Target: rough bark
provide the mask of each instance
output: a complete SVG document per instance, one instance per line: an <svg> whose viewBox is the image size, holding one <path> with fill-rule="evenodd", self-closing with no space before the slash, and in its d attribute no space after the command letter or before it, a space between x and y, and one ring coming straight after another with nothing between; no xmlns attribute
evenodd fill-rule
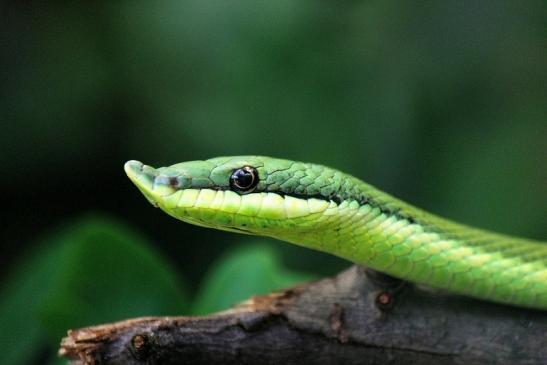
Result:
<svg viewBox="0 0 547 365"><path fill-rule="evenodd" d="M365 269L353 267L338 276L299 286L282 292L252 298L231 310L205 317L155 317L134 319L115 323L69 331L68 336L62 340L60 354L71 359L72 365L135 364L403 364L547 364L547 313L489 303L433 291L409 285L402 287L396 282L389 282L365 274Z"/></svg>

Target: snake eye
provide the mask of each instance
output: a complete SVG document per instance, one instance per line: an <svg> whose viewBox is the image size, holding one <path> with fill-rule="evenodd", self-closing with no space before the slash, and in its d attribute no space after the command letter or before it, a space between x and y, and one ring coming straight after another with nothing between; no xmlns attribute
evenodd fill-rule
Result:
<svg viewBox="0 0 547 365"><path fill-rule="evenodd" d="M230 187L234 190L238 190L243 192L247 192L253 189L257 185L258 181L258 175L257 171L252 167L246 166L241 168L234 171L230 177Z"/></svg>

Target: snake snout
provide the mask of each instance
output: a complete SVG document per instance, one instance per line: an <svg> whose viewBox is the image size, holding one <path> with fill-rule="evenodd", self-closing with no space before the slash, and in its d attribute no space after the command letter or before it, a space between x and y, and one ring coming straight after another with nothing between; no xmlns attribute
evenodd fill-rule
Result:
<svg viewBox="0 0 547 365"><path fill-rule="evenodd" d="M153 205L157 205L156 201L157 195L154 191L154 186L155 180L158 175L157 170L152 167L145 165L138 161L132 160L125 163L124 169L126 173L129 178Z"/></svg>
<svg viewBox="0 0 547 365"><path fill-rule="evenodd" d="M124 169L129 178L135 183L139 182L143 183L147 181L152 182L158 174L157 170L150 166L145 165L137 160L132 160L125 163Z"/></svg>

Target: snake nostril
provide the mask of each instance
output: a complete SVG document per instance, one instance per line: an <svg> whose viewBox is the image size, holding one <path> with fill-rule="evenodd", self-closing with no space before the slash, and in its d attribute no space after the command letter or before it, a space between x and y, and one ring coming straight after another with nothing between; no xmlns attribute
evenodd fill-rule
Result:
<svg viewBox="0 0 547 365"><path fill-rule="evenodd" d="M169 176L161 175L155 178L155 183L158 185L162 185L171 187L176 189L180 187L180 182L178 178L173 176Z"/></svg>
<svg viewBox="0 0 547 365"><path fill-rule="evenodd" d="M168 182L169 185L173 187L177 187L179 186L179 182L178 178L174 177L169 177Z"/></svg>

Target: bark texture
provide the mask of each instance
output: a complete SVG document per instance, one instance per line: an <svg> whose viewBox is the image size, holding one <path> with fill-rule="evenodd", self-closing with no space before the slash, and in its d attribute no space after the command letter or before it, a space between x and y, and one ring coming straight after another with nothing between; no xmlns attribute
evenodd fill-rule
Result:
<svg viewBox="0 0 547 365"><path fill-rule="evenodd" d="M252 298L228 311L204 317L157 317L141 318L69 331L67 337L62 340L60 354L70 359L72 365L135 364L159 365L180 364L346 364L547 364L547 312L510 307L437 292L367 274L365 269L355 266L334 277L295 287L282 292Z"/></svg>

